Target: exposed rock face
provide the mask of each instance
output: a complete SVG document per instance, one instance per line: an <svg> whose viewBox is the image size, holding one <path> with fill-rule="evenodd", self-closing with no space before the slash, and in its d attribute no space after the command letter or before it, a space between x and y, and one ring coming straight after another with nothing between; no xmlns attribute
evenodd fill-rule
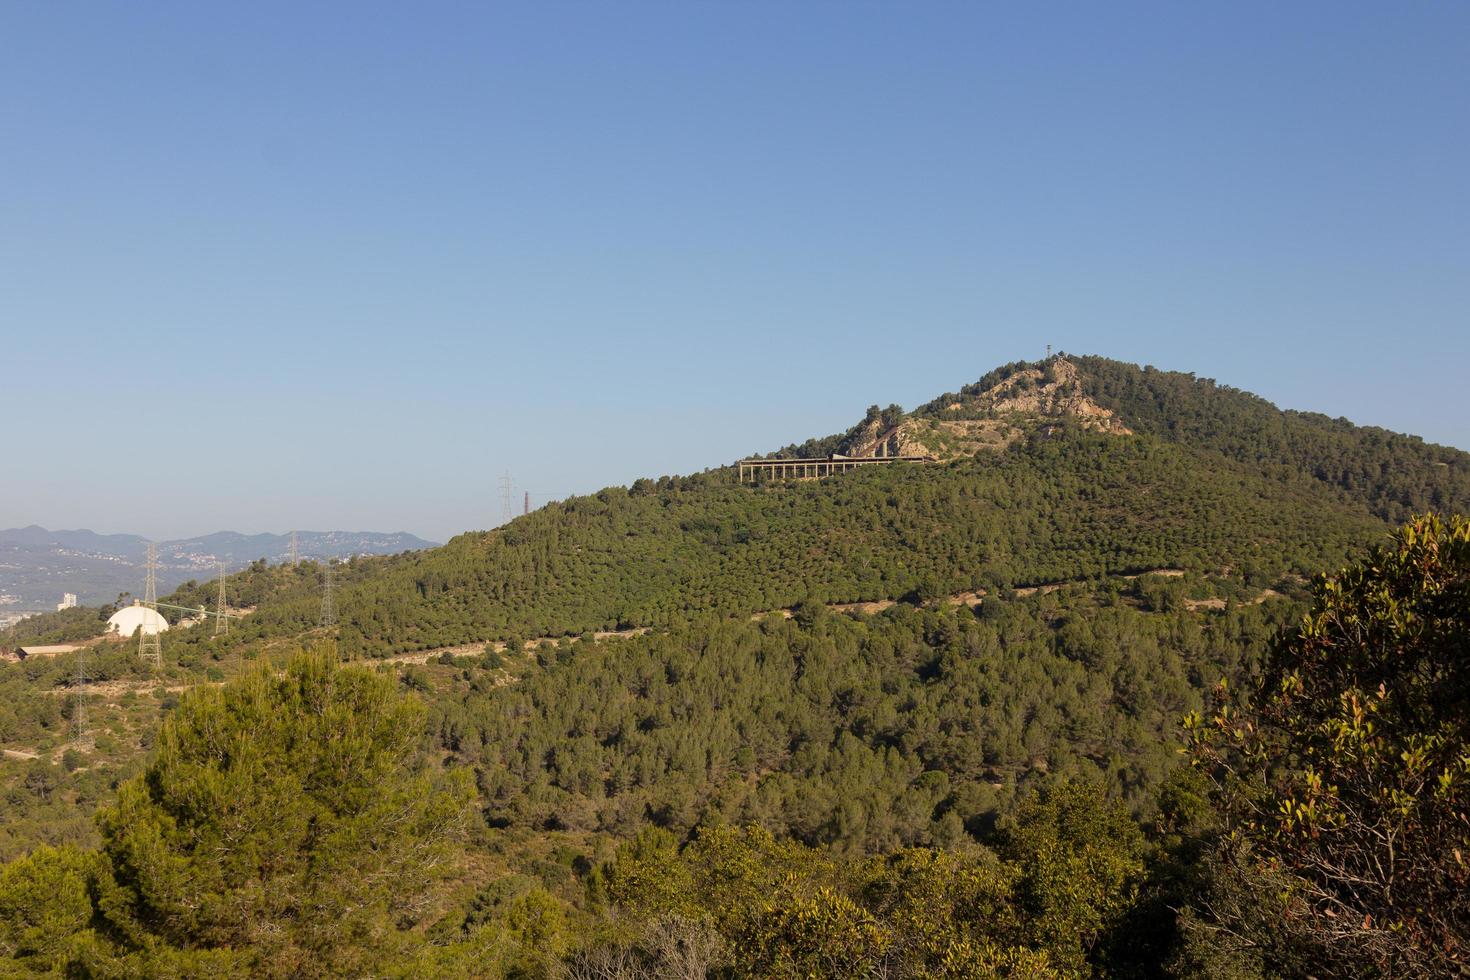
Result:
<svg viewBox="0 0 1470 980"><path fill-rule="evenodd" d="M1087 428L1118 434L1132 433L1113 412L1098 405L1085 395L1076 366L1059 355L1042 368L1023 370L967 401L952 404L945 411L962 411L966 409L982 409L1001 415L1019 415L1037 418L1075 417Z"/></svg>
<svg viewBox="0 0 1470 980"><path fill-rule="evenodd" d="M907 420L891 427L885 425L882 419L874 419L862 424L856 434L846 442L841 450L842 454L861 457L879 456L924 455L922 448L916 444L906 426Z"/></svg>
<svg viewBox="0 0 1470 980"><path fill-rule="evenodd" d="M1056 357L1044 367L1019 371L989 389L948 404L930 416L910 416L889 427L877 418L866 423L838 449L842 454L856 457L909 455L951 458L1002 449L1046 422L1072 419L1089 429L1122 436L1132 433L1117 415L1086 397L1075 365L1063 357Z"/></svg>

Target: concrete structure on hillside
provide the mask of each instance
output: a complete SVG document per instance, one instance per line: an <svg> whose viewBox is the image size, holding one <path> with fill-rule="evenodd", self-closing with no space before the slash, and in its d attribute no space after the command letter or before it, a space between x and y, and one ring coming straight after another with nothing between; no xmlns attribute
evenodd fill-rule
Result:
<svg viewBox="0 0 1470 980"><path fill-rule="evenodd" d="M169 630L169 625L164 617L156 610L135 601L134 605L120 609L109 618L107 627L110 632L125 638L131 637L141 628L145 635L156 635Z"/></svg>
<svg viewBox="0 0 1470 980"><path fill-rule="evenodd" d="M58 603L56 608L58 612L66 609L73 608L78 605L77 595L72 593L65 593L62 602Z"/></svg>
<svg viewBox="0 0 1470 980"><path fill-rule="evenodd" d="M835 454L829 457L813 458L754 458L737 460L738 478L740 483L795 479L818 479L865 466L894 464L904 462L929 463L938 461L932 457L916 455L859 457L851 457Z"/></svg>

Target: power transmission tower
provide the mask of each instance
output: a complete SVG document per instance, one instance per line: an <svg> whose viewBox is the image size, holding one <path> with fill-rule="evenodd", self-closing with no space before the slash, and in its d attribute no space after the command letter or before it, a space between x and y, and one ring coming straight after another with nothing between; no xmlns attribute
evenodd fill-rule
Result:
<svg viewBox="0 0 1470 980"><path fill-rule="evenodd" d="M290 536L290 561L292 566L295 567L299 565L299 561L298 538L296 530L292 530Z"/></svg>
<svg viewBox="0 0 1470 980"><path fill-rule="evenodd" d="M85 663L86 646L80 646L77 651L77 659L74 684L75 696L71 718L72 741L78 748L90 745L85 699L88 680Z"/></svg>
<svg viewBox="0 0 1470 980"><path fill-rule="evenodd" d="M531 507L530 504L530 492L525 490L524 498L523 513L527 516L530 512Z"/></svg>
<svg viewBox="0 0 1470 980"><path fill-rule="evenodd" d="M228 618L226 612L225 583L225 566L223 562L219 562L219 579L217 599L217 615L214 635L228 634Z"/></svg>
<svg viewBox="0 0 1470 980"><path fill-rule="evenodd" d="M150 622L146 619L139 629L139 658L156 668L161 666L161 630L149 631ZM144 607L153 611L156 616L161 616L157 610L156 581L157 551L156 544L149 542L147 550L147 559Z"/></svg>
<svg viewBox="0 0 1470 980"><path fill-rule="evenodd" d="M499 479L502 499L502 523L508 523L513 519L512 502L512 478L510 473L506 470Z"/></svg>
<svg viewBox="0 0 1470 980"><path fill-rule="evenodd" d="M337 621L337 615L333 595L333 559L329 557L325 559L322 602L320 620L320 626L327 628L335 627Z"/></svg>

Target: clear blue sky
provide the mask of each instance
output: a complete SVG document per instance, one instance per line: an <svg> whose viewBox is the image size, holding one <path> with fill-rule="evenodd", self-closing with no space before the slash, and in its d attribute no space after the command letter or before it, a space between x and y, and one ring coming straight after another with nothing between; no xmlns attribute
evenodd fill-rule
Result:
<svg viewBox="0 0 1470 980"><path fill-rule="evenodd" d="M0 526L30 523L173 536L219 529L376 528L438 537L499 522L502 470L521 488L557 495L707 466L848 426L870 402L915 404L1052 345L1211 376L1279 402L1470 446L1470 5L1459 3L525 3L13 3L0 6Z"/></svg>

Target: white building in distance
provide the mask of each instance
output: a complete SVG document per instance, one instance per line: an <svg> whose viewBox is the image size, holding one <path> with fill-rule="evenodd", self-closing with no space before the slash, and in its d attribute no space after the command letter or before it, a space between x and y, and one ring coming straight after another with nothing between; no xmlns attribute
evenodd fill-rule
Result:
<svg viewBox="0 0 1470 980"><path fill-rule="evenodd" d="M142 605L135 601L134 605L120 609L109 618L107 627L110 632L125 638L133 636L140 627L148 635L153 635L169 630L169 625L163 616L156 610Z"/></svg>
<svg viewBox="0 0 1470 980"><path fill-rule="evenodd" d="M77 595L72 593L65 593L62 602L58 603L56 609L60 611L78 606Z"/></svg>

